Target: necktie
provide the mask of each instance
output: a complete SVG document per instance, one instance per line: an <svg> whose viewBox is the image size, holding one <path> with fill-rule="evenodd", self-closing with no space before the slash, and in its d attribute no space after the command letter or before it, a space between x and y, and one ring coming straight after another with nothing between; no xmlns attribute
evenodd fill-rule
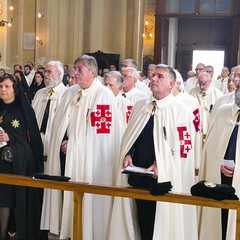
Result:
<svg viewBox="0 0 240 240"><path fill-rule="evenodd" d="M122 96L126 98L126 94L124 93L122 93Z"/></svg>
<svg viewBox="0 0 240 240"><path fill-rule="evenodd" d="M79 102L82 96L82 91L81 89L78 93L79 97L78 95L77 102Z"/></svg>
<svg viewBox="0 0 240 240"><path fill-rule="evenodd" d="M41 126L40 131L41 132L45 134L48 120L49 114L49 112L51 100L50 96L51 97L53 92L54 92L52 88L48 91L49 97L44 113L42 122Z"/></svg>
<svg viewBox="0 0 240 240"><path fill-rule="evenodd" d="M236 152L236 145L238 130L239 125L237 124L236 124L232 132L231 136L229 140L228 146L225 154L224 159L229 160L234 160L235 162ZM238 115L236 123L239 123L240 119L240 112L238 112Z"/></svg>
<svg viewBox="0 0 240 240"><path fill-rule="evenodd" d="M154 115L156 108L157 104L155 100L152 102L152 115Z"/></svg>

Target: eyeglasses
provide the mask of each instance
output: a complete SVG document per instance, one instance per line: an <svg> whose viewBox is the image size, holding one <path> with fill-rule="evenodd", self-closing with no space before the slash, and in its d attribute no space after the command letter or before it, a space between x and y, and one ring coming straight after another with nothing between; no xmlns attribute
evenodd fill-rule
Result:
<svg viewBox="0 0 240 240"><path fill-rule="evenodd" d="M90 70L85 67L74 67L74 69L73 67L74 71L80 74L84 72L85 71Z"/></svg>
<svg viewBox="0 0 240 240"><path fill-rule="evenodd" d="M195 68L195 71L200 71L204 70L204 68Z"/></svg>
<svg viewBox="0 0 240 240"><path fill-rule="evenodd" d="M53 73L54 72L59 72L56 70L45 70L45 74L48 74L49 75Z"/></svg>
<svg viewBox="0 0 240 240"><path fill-rule="evenodd" d="M132 76L124 76L123 74L123 79L133 78L136 79Z"/></svg>
<svg viewBox="0 0 240 240"><path fill-rule="evenodd" d="M207 85L209 81L205 82L203 82L199 81L199 83L198 81L199 85L203 86Z"/></svg>

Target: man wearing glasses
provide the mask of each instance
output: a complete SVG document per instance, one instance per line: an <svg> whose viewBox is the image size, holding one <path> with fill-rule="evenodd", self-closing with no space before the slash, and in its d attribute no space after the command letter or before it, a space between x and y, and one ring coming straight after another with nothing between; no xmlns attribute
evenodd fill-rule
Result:
<svg viewBox="0 0 240 240"><path fill-rule="evenodd" d="M39 90L36 94L32 102L32 106L35 112L42 139L44 147L44 158L47 162L48 150L49 152L49 147L51 136L53 121L57 108L59 108L61 100L66 88L62 82L63 74L63 67L61 62L57 61L50 61L47 65L45 71L44 82L46 86L45 88Z"/></svg>
<svg viewBox="0 0 240 240"><path fill-rule="evenodd" d="M149 96L145 93L141 91L136 87L136 82L137 84L139 74L137 70L135 68L129 67L127 67L123 69L122 70L123 81L122 86L122 95L125 97L134 104L140 99L148 97Z"/></svg>
<svg viewBox="0 0 240 240"><path fill-rule="evenodd" d="M198 77L201 73L205 71L205 65L202 63L198 63L196 66L195 70L196 74L197 75L186 80L185 85L185 90L189 93L191 90L193 88L197 86L198 86Z"/></svg>
<svg viewBox="0 0 240 240"><path fill-rule="evenodd" d="M75 60L74 65L76 82L77 84L67 89L62 99L61 106L56 112L52 134L51 149L48 164L47 173L53 175L61 175L59 152L60 148L66 155L65 176L71 177L71 181L83 182L95 184L99 184L114 185L116 180L116 170L118 163L118 151L120 144L120 127L117 108L114 95L111 90L101 84L97 77L98 68L96 60L93 56L83 55ZM50 232L58 235L60 232L60 239L72 238L73 216L73 192L64 192L63 200L61 193L50 190L44 194L43 212L49 208L51 209L50 214L42 215L42 220L45 225L45 229L50 229ZM107 196L85 194L83 201L83 239L96 239L103 240L107 239L107 233L112 203L112 198ZM63 141L64 135L67 135L68 141Z"/></svg>
<svg viewBox="0 0 240 240"><path fill-rule="evenodd" d="M209 121L211 112L214 105L217 100L223 95L221 91L215 87L211 85L211 77L208 73L204 72L198 76L198 85L189 92L192 96L196 98L200 106L200 115L202 126L203 141L205 140L208 129Z"/></svg>

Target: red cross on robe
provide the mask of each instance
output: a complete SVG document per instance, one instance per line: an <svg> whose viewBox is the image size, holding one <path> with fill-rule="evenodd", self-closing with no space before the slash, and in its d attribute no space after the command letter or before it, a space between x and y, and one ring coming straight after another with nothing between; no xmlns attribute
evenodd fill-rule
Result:
<svg viewBox="0 0 240 240"><path fill-rule="evenodd" d="M180 150L180 157L183 158L187 158L188 153L191 149L192 148L191 144L191 140L190 135L187 130L187 127L185 126L181 127L177 127L177 128L179 134Z"/></svg>
<svg viewBox="0 0 240 240"><path fill-rule="evenodd" d="M110 130L112 123L112 114L110 110L110 105L99 105L98 103L97 107L97 111L91 113L91 125L92 127L96 127L97 134L110 134Z"/></svg>
<svg viewBox="0 0 240 240"><path fill-rule="evenodd" d="M200 116L199 109L198 108L194 110L193 113L194 115L193 124L196 132L199 132L200 130Z"/></svg>
<svg viewBox="0 0 240 240"><path fill-rule="evenodd" d="M126 123L128 123L132 110L133 106L127 106L126 119Z"/></svg>

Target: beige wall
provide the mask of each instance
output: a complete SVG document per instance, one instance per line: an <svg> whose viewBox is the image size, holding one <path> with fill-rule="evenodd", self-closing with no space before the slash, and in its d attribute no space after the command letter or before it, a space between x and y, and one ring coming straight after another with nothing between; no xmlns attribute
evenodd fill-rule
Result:
<svg viewBox="0 0 240 240"><path fill-rule="evenodd" d="M14 20L12 28L7 31L7 40L6 47L7 51L6 64L11 67L16 63L25 64L29 61L35 61L35 64L41 63L45 64L50 60L56 59L71 66L76 57L87 52L94 52L100 50L106 53L115 53L120 54L120 60L129 57L134 58L141 67L142 60L142 53L143 43L142 34L144 11L144 0L47 0L11 0L11 3L14 7ZM31 36L35 37L33 38L34 49L25 49L30 47L26 44L26 40L31 42ZM42 41L43 45L34 42L37 35ZM36 17L39 11L45 16L40 19Z"/></svg>

